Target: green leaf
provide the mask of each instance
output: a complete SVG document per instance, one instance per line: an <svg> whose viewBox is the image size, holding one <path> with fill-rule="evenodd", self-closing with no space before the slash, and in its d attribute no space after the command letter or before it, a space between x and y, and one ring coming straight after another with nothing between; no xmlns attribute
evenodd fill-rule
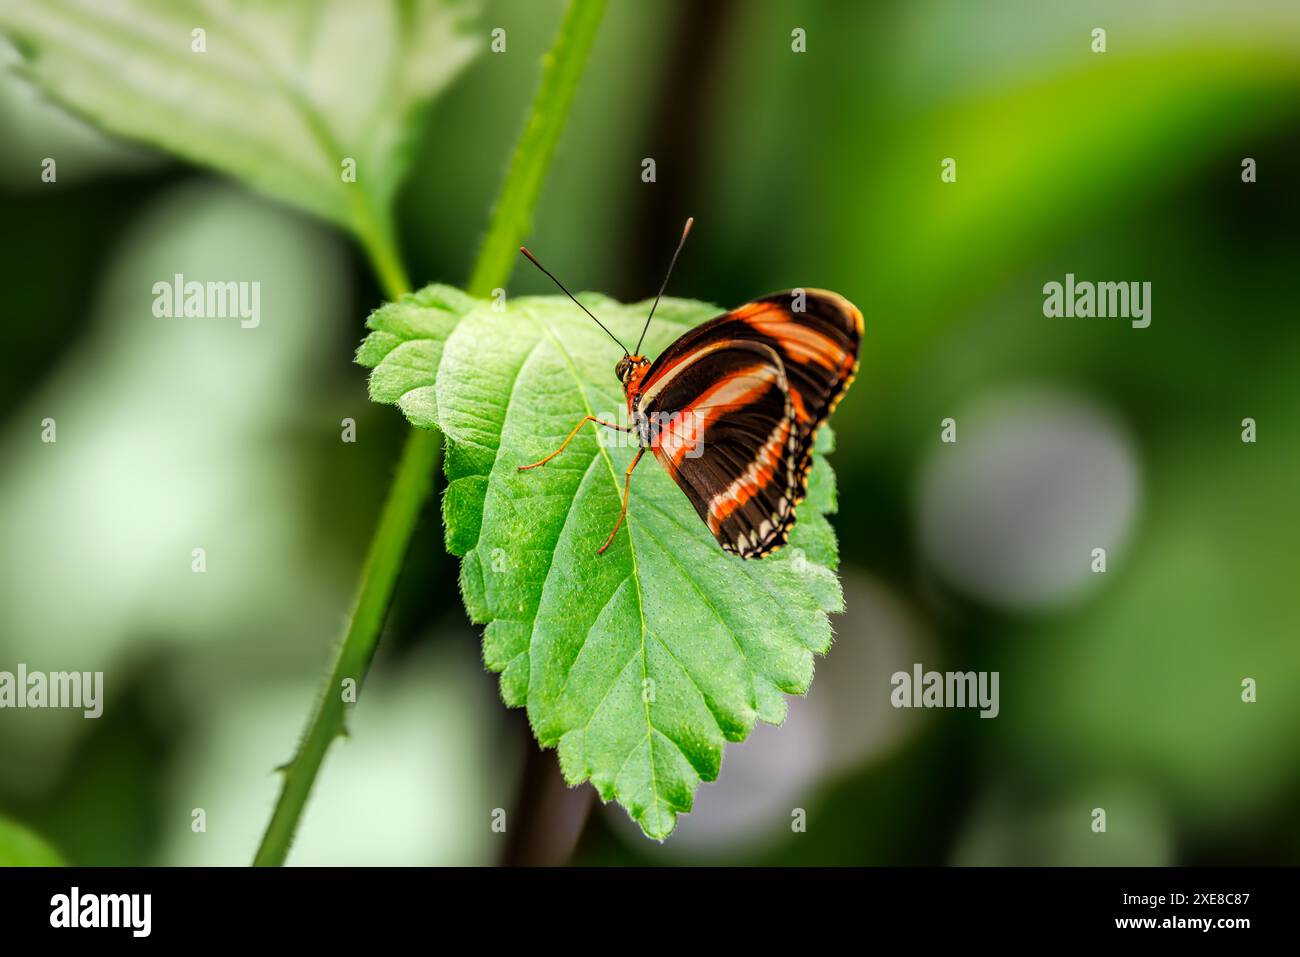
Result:
<svg viewBox="0 0 1300 957"><path fill-rule="evenodd" d="M27 829L8 819L0 817L0 867L55 867L64 866L64 861L58 853L42 839Z"/></svg>
<svg viewBox="0 0 1300 957"><path fill-rule="evenodd" d="M415 293L407 294L373 312L366 322L370 332L356 353L357 362L372 369L369 382L370 397L374 402L397 404L413 425L425 429L437 428L434 376L442 355L443 345L462 316L476 306L478 302L454 287L431 285Z"/></svg>
<svg viewBox="0 0 1300 957"><path fill-rule="evenodd" d="M590 780L604 799L617 799L651 838L663 839L674 829L677 814L690 810L697 783L717 778L725 741L742 741L758 720L781 723L787 694L803 694L811 683L814 655L827 652L832 638L827 614L841 609L836 539L825 516L834 509L834 477L820 454L789 546L766 560L746 561L723 553L682 492L651 458L634 475L627 522L604 557L596 554L618 515L623 476L634 450L615 433L590 424L546 467L521 474L516 468L555 450L583 415L626 419L625 400L612 368L620 353L596 326L563 297L518 298L502 309L482 302L472 306L446 287L433 287L375 312L358 360L373 367L372 395L401 404L415 425L440 428L446 436L444 515L448 550L462 557L461 588L469 617L484 626L484 660L500 677L502 697L511 706L526 706L538 742L556 749L569 784ZM719 309L702 302L662 301L646 343L650 356ZM621 305L600 295L584 294L583 301L623 338L634 341L650 304Z"/></svg>
<svg viewBox="0 0 1300 957"><path fill-rule="evenodd" d="M408 167L423 109L475 53L479 43L464 31L478 4L440 0L325 0L311 3L213 2L206 0L8 0L0 9L0 31L10 36L24 55L24 71L48 96L112 133L158 146L193 162L220 170L266 193L349 228L362 238L390 230L390 202ZM344 182L343 159L356 160L356 182ZM204 30L205 53L193 50L195 29Z"/></svg>

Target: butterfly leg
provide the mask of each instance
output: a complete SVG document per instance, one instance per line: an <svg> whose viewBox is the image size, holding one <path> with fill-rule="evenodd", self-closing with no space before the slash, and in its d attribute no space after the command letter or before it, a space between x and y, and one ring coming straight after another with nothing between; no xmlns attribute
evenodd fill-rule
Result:
<svg viewBox="0 0 1300 957"><path fill-rule="evenodd" d="M564 441L556 450L544 458L534 463L517 467L517 471L529 470L543 465L559 455L587 422L591 421L604 426L626 432L632 431L631 427L623 426L600 419L593 415L587 415L577 424Z"/></svg>
<svg viewBox="0 0 1300 957"><path fill-rule="evenodd" d="M625 486L620 514L614 527L605 543L598 550L597 554L603 554L612 543L616 534L622 523L626 514L630 489L630 482L632 473L641 459L645 451L643 446L637 452L625 473Z"/></svg>

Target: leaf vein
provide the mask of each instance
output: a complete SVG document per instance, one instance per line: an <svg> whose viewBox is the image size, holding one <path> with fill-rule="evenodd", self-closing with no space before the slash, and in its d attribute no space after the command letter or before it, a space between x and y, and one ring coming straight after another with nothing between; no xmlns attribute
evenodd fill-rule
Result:
<svg viewBox="0 0 1300 957"><path fill-rule="evenodd" d="M632 564L631 576L636 587L638 611L641 629L642 683L643 689L649 677L647 634L644 600L640 585L635 545L632 539L629 525L628 534L629 554ZM554 330L530 310L528 313L554 342L566 362L575 381L578 391L588 415L593 415L591 404L573 359ZM648 759L651 782L652 799L657 800L659 794L657 772L654 756L653 740L648 740L654 728L647 696L643 694L648 744ZM617 474L608 451L604 446L598 443L597 455L605 460L617 496L620 492ZM584 647L590 632L583 639ZM635 747L628 755L635 752Z"/></svg>

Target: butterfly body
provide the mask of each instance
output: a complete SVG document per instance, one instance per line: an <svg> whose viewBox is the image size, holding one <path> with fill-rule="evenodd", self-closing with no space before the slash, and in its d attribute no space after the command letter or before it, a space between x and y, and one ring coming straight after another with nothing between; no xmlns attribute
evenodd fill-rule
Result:
<svg viewBox="0 0 1300 957"><path fill-rule="evenodd" d="M843 396L856 373L863 328L862 313L844 297L826 290L798 289L762 297L686 331L652 362L635 350L626 350L614 370L625 391L630 426L586 416L553 454L520 470L537 468L557 456L587 422L632 433L639 447L625 474L622 510L601 554L612 544L627 510L632 472L646 452L651 452L685 494L723 549L745 559L764 557L785 543L796 520L796 507L806 495L816 433ZM524 254L550 275L525 249ZM688 219L682 242L691 228Z"/></svg>

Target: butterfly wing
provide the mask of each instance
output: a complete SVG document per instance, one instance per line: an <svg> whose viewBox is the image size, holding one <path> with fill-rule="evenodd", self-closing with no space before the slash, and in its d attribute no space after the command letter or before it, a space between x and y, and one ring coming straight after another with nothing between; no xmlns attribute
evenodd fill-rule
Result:
<svg viewBox="0 0 1300 957"><path fill-rule="evenodd" d="M805 497L815 432L845 392L857 367L863 320L858 309L834 293L808 290L802 301L793 293L774 294L713 319L684 334L655 361L639 384L632 408L657 424L653 452L687 495L723 548L747 558L764 556L784 544L795 521L794 507Z"/></svg>
<svg viewBox="0 0 1300 957"><path fill-rule="evenodd" d="M775 294L756 300L718 318L719 331L729 325L736 329L735 338L752 337L773 347L781 359L789 380L792 398L802 434L811 434L824 422L849 386L857 370L863 327L862 313L849 301L833 292L810 289Z"/></svg>
<svg viewBox="0 0 1300 957"><path fill-rule="evenodd" d="M798 444L798 432L784 371L776 353L767 345L741 340L722 340L704 345L641 397L634 410L648 421L653 453L685 493L723 548L746 557L758 557L781 545L793 520L794 501L788 491L797 480L794 453Z"/></svg>

